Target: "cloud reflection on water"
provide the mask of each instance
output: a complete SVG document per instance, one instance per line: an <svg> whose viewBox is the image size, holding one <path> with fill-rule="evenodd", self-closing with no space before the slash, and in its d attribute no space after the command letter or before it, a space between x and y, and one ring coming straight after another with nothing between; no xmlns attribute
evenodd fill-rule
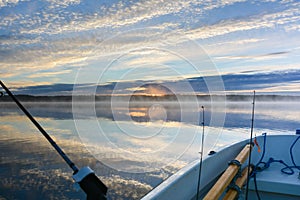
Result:
<svg viewBox="0 0 300 200"><path fill-rule="evenodd" d="M136 125L144 130L141 134L147 134L163 125L167 131L159 137L155 137L150 143L147 138L123 136L118 127L111 126L113 118L109 105L100 103L96 105L97 119L102 127L111 131L109 136L120 148L114 148L100 144L106 141L88 140L82 142L79 138L71 115L72 107L66 103L39 103L37 104L26 104L30 111L65 151L80 167L87 165L91 166L105 183L110 187L109 194L110 199L138 199L171 174L199 157L201 127L184 121L178 121L180 114L175 106L164 107L167 111L169 118L165 121L133 120ZM1 126L0 149L1 158L0 165L0 192L0 198L53 199L57 198L66 199L84 199L85 195L81 192L77 192L72 188L71 171L42 136L17 109L14 105L1 104L0 121ZM251 118L251 103L233 102L227 102L227 108L218 107L215 112L226 112L225 127L205 127L205 154L211 150L216 150L221 147L248 137ZM266 132L273 134L282 133L294 133L295 129L300 127L298 120L300 104L296 102L291 103L281 102L257 102L255 121L255 134ZM186 135L192 135L196 131L195 137L188 148L184 148L190 137L181 137L175 143L175 147L159 152L154 156L148 156L160 147L167 145L170 137L179 126ZM131 173L119 171L104 165L99 160L105 163L109 163L118 168L122 167L127 171L148 166L155 168L161 165L162 168L147 173ZM86 126L86 133L91 134L98 130L90 124L92 116L82 115L82 121ZM136 128L132 127L132 121L117 121L124 128L130 128L133 132ZM132 110L147 113L148 107L136 107L132 104ZM182 155L175 154L174 148L186 150ZM210 114L210 108L204 104L207 109L206 116L209 122ZM143 157L133 156L137 151L147 156ZM86 147L93 150L94 157L87 151ZM166 165L162 160L166 159L172 160ZM191 109L190 112L200 113L198 109ZM127 156L120 154L120 150L127 152ZM217 131L223 134L216 135ZM133 133L137 137L139 133ZM215 142L217 137L219 142ZM210 137L215 139L210 141ZM122 114L122 105L120 109Z"/></svg>
<svg viewBox="0 0 300 200"><path fill-rule="evenodd" d="M30 124L23 124L23 122L28 123L27 118L15 116L14 125L5 125L1 126L0 153L1 151L0 174L1 178L0 183L1 198L15 199L85 199L85 194L81 191L77 192L72 188L73 182L71 176L71 171L59 156L38 131L30 128ZM166 176L158 176L159 172L137 176L130 174L120 173L105 166L95 159L86 149L84 145L73 132L73 137L66 137L57 133L62 131L59 125L70 124L68 119L61 121L56 121L58 128L48 130L51 135L64 150L71 159L81 167L87 165L91 166L105 183L110 187L109 194L110 199L138 199L152 188L156 184L166 178ZM0 121L0 125L8 123L12 116L2 116ZM44 121L41 117L39 120L45 127L54 122L48 120ZM65 129L72 128L67 125Z"/></svg>

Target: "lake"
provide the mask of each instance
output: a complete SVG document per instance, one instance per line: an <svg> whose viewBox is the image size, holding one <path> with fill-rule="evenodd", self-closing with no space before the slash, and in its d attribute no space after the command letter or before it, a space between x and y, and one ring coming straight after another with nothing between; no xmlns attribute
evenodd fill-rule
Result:
<svg viewBox="0 0 300 200"><path fill-rule="evenodd" d="M220 103L200 102L196 106L187 102L136 102L126 103L118 102L113 105L108 102L98 102L94 105L81 102L74 104L70 102L43 102L33 103L27 102L23 104L78 167L90 166L108 187L108 199L139 199L169 176L191 162L200 157L199 153L202 134L204 130L204 155L234 142L249 138L250 134L252 102L237 102ZM72 171L51 146L13 102L0 102L0 125L1 129L0 144L0 199L85 199L85 194L73 186ZM278 101L258 101L255 105L254 135L260 135L265 132L269 134L294 134L296 129L300 129L300 103L294 101L290 102ZM205 126L202 126L203 118Z"/></svg>

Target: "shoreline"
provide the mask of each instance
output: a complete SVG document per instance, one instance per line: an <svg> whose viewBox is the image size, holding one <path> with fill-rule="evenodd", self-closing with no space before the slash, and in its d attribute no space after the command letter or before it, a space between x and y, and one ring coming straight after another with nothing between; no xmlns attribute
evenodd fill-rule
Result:
<svg viewBox="0 0 300 200"><path fill-rule="evenodd" d="M115 96L109 95L100 95L92 96L94 95L68 96L44 96L22 95L15 95L17 99L23 102L69 102L73 101L80 102L89 102L93 101L102 102L118 101L123 102L168 102L168 101L172 102L177 101L175 102L188 101L195 101L195 96L196 96L198 101L230 101L237 102L242 101L242 102L246 101L250 101L253 99L253 95L168 95L160 96L138 95L113 95ZM256 101L300 101L300 96L270 95L256 95ZM13 100L7 95L3 95L5 96L0 97L0 102L10 102Z"/></svg>

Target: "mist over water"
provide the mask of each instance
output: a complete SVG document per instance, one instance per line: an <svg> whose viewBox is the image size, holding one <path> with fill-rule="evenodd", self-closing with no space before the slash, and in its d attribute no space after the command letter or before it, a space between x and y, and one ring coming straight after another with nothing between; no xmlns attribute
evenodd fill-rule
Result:
<svg viewBox="0 0 300 200"><path fill-rule="evenodd" d="M74 121L71 102L33 103L26 102L25 106L66 153L79 167L90 166L109 188L108 199L139 199L173 173L199 157L201 129L201 107L197 108L175 102L149 102L145 103L131 102L127 104L120 104L112 109L109 102L97 102L95 106L96 117L85 112L86 103L81 105L80 121L87 135L92 135L99 132L99 127L93 126L95 119L105 132L110 142L114 143L120 151L106 145L106 141L97 141L97 135L91 140L83 140ZM15 104L0 102L0 124L1 128L0 145L0 199L85 199L85 195L81 190L77 191L73 188L72 172L64 162L25 116L20 111ZM212 106L210 102L199 102L205 109L205 154L211 150L216 150L221 147L249 137L250 132L252 101L226 102L225 107L216 105ZM259 135L264 132L271 134L294 134L296 129L300 129L300 102L273 101L257 101L255 109L254 134ZM211 121L225 115L224 125ZM185 137L174 135L174 131L181 130ZM184 152L176 152L171 145L184 149ZM145 156L135 155L136 150L140 152ZM200 116L198 121L189 116L196 116ZM162 160L171 159L167 165ZM145 172L145 167L153 169ZM152 133L162 130L158 135ZM131 131L125 135L123 131ZM131 172L140 169L137 173ZM212 107L214 118L212 117Z"/></svg>

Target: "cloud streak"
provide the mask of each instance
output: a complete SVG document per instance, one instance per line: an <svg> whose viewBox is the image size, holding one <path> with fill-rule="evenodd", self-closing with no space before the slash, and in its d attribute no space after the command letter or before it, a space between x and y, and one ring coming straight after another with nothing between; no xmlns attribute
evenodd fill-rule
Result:
<svg viewBox="0 0 300 200"><path fill-rule="evenodd" d="M300 3L296 1L269 1L251 2L242 0L228 1L168 1L152 0L144 2L138 1L125 1L101 2L97 1L83 2L77 0L69 1L53 1L40 2L28 1L8 1L0 3L0 53L2 73L2 77L12 82L29 79L33 82L57 82L61 81L74 82L74 77L80 67L86 67L90 71L96 70L90 65L95 65L99 69L105 69L106 59L114 59L135 49L143 47L151 47L162 48L170 45L176 47L191 39L201 44L212 59L216 61L217 66L223 74L233 71L243 71L245 67L240 64L244 62L246 67L260 68L261 61L269 63L262 63L271 67L277 65L271 59L281 62L285 60L291 60L284 66L294 66L300 59L290 54L295 48L300 46L299 39ZM159 63L149 68L160 70L161 65L173 66L185 77L191 76L183 64L178 61L174 56L165 56L161 55L153 57L140 54L122 61L114 69L120 73L125 69L132 70L137 66L146 67L143 63ZM197 53L187 49L190 57L196 57ZM112 74L105 79L112 81L117 80ZM146 78L136 73L136 79ZM130 31L135 29L145 31L133 31L131 36ZM184 70L188 74L183 74Z"/></svg>

